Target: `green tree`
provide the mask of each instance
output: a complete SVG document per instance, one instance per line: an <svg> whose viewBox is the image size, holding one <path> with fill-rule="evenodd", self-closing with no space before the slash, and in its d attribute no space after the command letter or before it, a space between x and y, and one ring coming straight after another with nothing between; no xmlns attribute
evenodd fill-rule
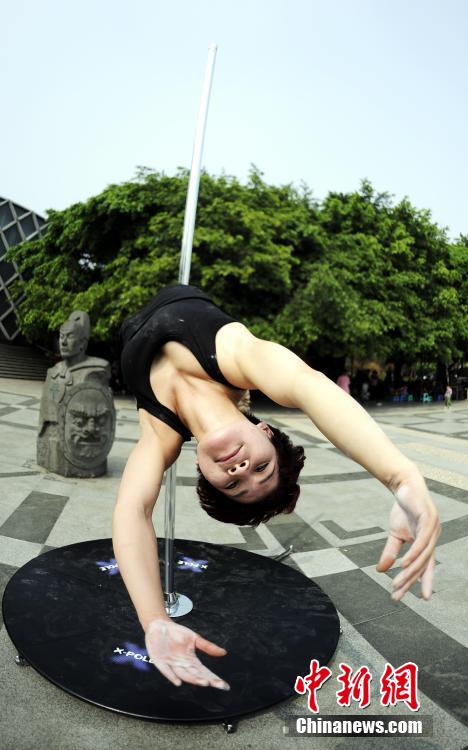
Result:
<svg viewBox="0 0 468 750"><path fill-rule="evenodd" d="M407 199L393 206L389 194L376 194L369 182L363 181L360 191L349 194L328 194L319 211L320 251L306 261L302 279L290 301L277 317L275 327L284 342L289 341L302 355L373 357L412 361L416 359L451 362L467 345L466 300L462 288L462 278L466 287L466 268L463 264L465 246L450 244L445 232L430 220L430 212L416 210Z"/></svg>
<svg viewBox="0 0 468 750"><path fill-rule="evenodd" d="M318 205L306 187L266 185L261 173L254 166L245 185L232 177L203 174L201 178L190 282L203 287L228 313L248 324L256 334L277 340L313 362L319 357L370 356L388 360L438 362L442 367L463 356L468 344L468 244L466 236L450 244L445 231L432 222L430 212L415 209L407 199L394 205L388 193L377 193L369 182L364 180L359 190L348 194L331 193ZM20 309L22 331L31 341L49 346L54 332L73 309L85 309L91 314L93 342L105 346L114 357L118 351L118 330L123 319L141 307L161 286L177 281L188 175L183 169L175 177L141 169L135 181L110 186L97 196L62 211L49 211L47 231L43 238L11 248L9 255L20 265L26 297Z"/></svg>
<svg viewBox="0 0 468 750"><path fill-rule="evenodd" d="M26 298L20 309L20 327L29 340L48 345L53 333L73 309L87 309L92 320L94 340L117 350L119 327L123 319L137 310L163 285L177 281L188 175L184 170L172 177L142 169L136 181L109 187L99 195L62 211L49 211L47 232L42 238L11 248L10 255L21 268ZM202 286L232 315L245 321L260 335L273 334L271 322L277 310L285 304L292 289L294 271L304 250L301 245L314 212L312 199L306 190L299 191L289 185L277 187L267 185L254 167L245 186L233 177L202 175L193 248L191 282Z"/></svg>

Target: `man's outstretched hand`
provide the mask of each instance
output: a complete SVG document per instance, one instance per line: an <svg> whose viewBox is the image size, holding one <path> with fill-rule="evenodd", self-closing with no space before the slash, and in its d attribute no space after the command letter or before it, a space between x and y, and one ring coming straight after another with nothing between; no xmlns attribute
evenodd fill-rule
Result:
<svg viewBox="0 0 468 750"><path fill-rule="evenodd" d="M402 570L393 581L392 597L396 602L401 599L416 580L421 579L421 591L424 598L429 599L431 595L435 564L435 546L440 533L439 514L430 496L422 476L416 471L410 476L403 480L395 490L396 501L391 509L389 536L376 569L380 572L388 570L397 558L404 542L410 542L411 546L402 559L401 564Z"/></svg>
<svg viewBox="0 0 468 750"><path fill-rule="evenodd" d="M226 650L207 640L188 628L165 618L151 620L145 632L145 643L150 657L156 668L174 685L179 686L184 682L200 686L209 686L226 690L231 689L227 683L203 665L196 655L195 647L212 656L222 656L226 654Z"/></svg>

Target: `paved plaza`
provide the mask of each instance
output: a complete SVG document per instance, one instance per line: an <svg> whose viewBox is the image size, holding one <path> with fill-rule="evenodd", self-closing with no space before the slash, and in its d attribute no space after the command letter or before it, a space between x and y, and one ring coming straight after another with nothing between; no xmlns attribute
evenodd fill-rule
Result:
<svg viewBox="0 0 468 750"><path fill-rule="evenodd" d="M468 404L457 401L449 411L441 404L384 406L371 412L388 435L420 467L441 513L442 529L436 555L437 563L433 598L424 602L416 586L397 604L390 599L391 581L398 571L398 561L387 575L374 570L385 541L392 496L380 483L338 451L300 412L264 407L257 415L290 432L294 441L305 446L307 459L303 473L301 498L293 514L278 517L255 530L218 523L200 510L195 493L194 442L185 444L178 465L176 536L183 539L200 540L260 551L294 547L293 553L283 564L293 566L317 582L332 599L340 615L343 632L330 666L334 677L343 661L355 670L366 664L372 675L372 704L365 710L337 706L335 679L329 679L318 692L320 714L362 718L369 714L384 716L395 714L418 718L403 703L390 708L379 705L378 683L387 661L395 667L412 660L419 666L420 714L432 717L433 736L421 738L365 738L365 749L403 748L459 750L468 746ZM117 430L105 477L93 479L67 479L40 469L34 461L41 383L0 378L0 583L2 591L16 570L44 551L78 542L110 537L113 507L123 467L138 434L137 414L130 398L116 398ZM60 690L31 668L15 665L16 651L2 622L0 632L1 703L0 750L149 750L178 747L193 750L209 748L303 748L313 742L313 748L361 748L362 738L299 738L284 734L283 727L291 716L310 716L306 696L297 696L262 714L241 719L236 734L226 735L220 723L186 726L136 720L85 703ZM163 503L158 501L154 515L157 534L163 536Z"/></svg>

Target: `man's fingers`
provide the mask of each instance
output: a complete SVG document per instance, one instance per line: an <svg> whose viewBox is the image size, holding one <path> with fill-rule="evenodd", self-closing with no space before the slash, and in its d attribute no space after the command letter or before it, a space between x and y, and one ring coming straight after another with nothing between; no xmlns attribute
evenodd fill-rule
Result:
<svg viewBox="0 0 468 750"><path fill-rule="evenodd" d="M191 684L202 686L211 686L219 689L228 690L230 689L229 685L221 678L206 668L197 658L189 662L185 660L176 660L172 662L172 666L178 677L182 680Z"/></svg>
<svg viewBox="0 0 468 750"><path fill-rule="evenodd" d="M392 535L390 535L383 550L376 569L380 572L386 571L395 561L403 543L403 541Z"/></svg>
<svg viewBox="0 0 468 750"><path fill-rule="evenodd" d="M416 560L421 553L428 545L438 526L438 519L437 514L425 517L418 530L415 540L403 558L401 562L402 567L408 567L412 562Z"/></svg>
<svg viewBox="0 0 468 750"><path fill-rule="evenodd" d="M422 551L418 558L414 560L411 564L403 569L393 581L393 585L395 588L399 588L409 580L413 582L422 575L425 570L430 559L433 555L435 546L438 536L438 530L437 530Z"/></svg>
<svg viewBox="0 0 468 750"><path fill-rule="evenodd" d="M198 669L194 665L192 668L183 666L179 666L177 663L173 663L172 666L177 676L181 681L186 682L190 684L201 686L208 686L209 682L206 677L202 675Z"/></svg>
<svg viewBox="0 0 468 750"><path fill-rule="evenodd" d="M408 591L412 584L412 582L410 582L406 585L405 585L398 589L393 591L391 595L392 600L396 601L400 601L406 592Z"/></svg>
<svg viewBox="0 0 468 750"><path fill-rule="evenodd" d="M422 596L427 600L429 599L432 593L432 585L435 568L435 556L433 555L421 579L421 588Z"/></svg>
<svg viewBox="0 0 468 750"><path fill-rule="evenodd" d="M212 656L222 656L226 655L227 651L223 648L206 639L199 635L196 636L195 644L197 648Z"/></svg>
<svg viewBox="0 0 468 750"><path fill-rule="evenodd" d="M399 588L409 580L415 581L420 577L425 569L430 558L433 553L432 544L430 547L426 548L420 556L409 566L400 571L393 581L394 588Z"/></svg>
<svg viewBox="0 0 468 750"><path fill-rule="evenodd" d="M393 583L393 590L391 596L394 601L399 601L404 595L418 579L421 574L419 571L410 577L403 580L397 585L395 585L395 580Z"/></svg>
<svg viewBox="0 0 468 750"><path fill-rule="evenodd" d="M230 690L230 685L220 677L209 671L209 683L212 687L226 691Z"/></svg>
<svg viewBox="0 0 468 750"><path fill-rule="evenodd" d="M203 663L199 662L201 670L200 673L203 677L207 679L210 685L218 689L226 690L230 690L229 684L202 664Z"/></svg>
<svg viewBox="0 0 468 750"><path fill-rule="evenodd" d="M175 673L169 664L159 661L153 665L173 684L178 687L180 686L182 681Z"/></svg>
<svg viewBox="0 0 468 750"><path fill-rule="evenodd" d="M432 583L435 561L433 552L428 551L424 558L417 561L418 565L414 564L411 568L404 571L393 581L393 586L394 590L391 597L398 602L402 597L417 580L421 578L423 596L427 599L431 597Z"/></svg>

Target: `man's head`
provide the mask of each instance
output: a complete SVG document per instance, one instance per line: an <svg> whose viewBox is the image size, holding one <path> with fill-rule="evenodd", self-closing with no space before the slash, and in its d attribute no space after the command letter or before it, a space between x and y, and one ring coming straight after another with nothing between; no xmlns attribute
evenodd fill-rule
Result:
<svg viewBox="0 0 468 750"><path fill-rule="evenodd" d="M201 441L198 448L199 479L197 489L201 505L209 515L222 521L243 525L257 525L280 513L292 512L296 504L300 491L297 478L304 464L304 451L302 447L294 446L286 434L251 415Z"/></svg>
<svg viewBox="0 0 468 750"><path fill-rule="evenodd" d="M78 311L74 311L60 328L59 343L60 352L62 357L73 364L78 361L84 358L90 334L90 326L89 317L86 312Z"/></svg>

